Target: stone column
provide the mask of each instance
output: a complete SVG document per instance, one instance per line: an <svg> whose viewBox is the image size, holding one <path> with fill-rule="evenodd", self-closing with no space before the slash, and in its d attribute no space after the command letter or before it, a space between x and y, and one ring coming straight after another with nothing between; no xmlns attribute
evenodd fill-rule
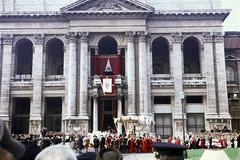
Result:
<svg viewBox="0 0 240 160"><path fill-rule="evenodd" d="M3 34L2 37L2 49L3 53L2 58L2 74L1 81L0 86L1 84L0 90L1 88L0 95L0 118L5 121L9 121L9 109L10 103L9 105L10 89L11 71L12 54L12 50L13 46L12 43L13 35L7 34Z"/></svg>
<svg viewBox="0 0 240 160"><path fill-rule="evenodd" d="M204 44L204 62L206 63L202 64L205 66L205 70L204 71L206 76L207 88L207 110L206 119L211 118L215 118L217 115L216 97L215 78L214 66L213 47L213 42L212 33L208 32L204 33L203 32Z"/></svg>
<svg viewBox="0 0 240 160"><path fill-rule="evenodd" d="M173 116L174 122L173 126L174 135L178 135L178 136L182 137L182 130L179 130L177 126L179 126L179 124L183 124L182 121L182 116L183 94L184 96L183 87L183 59L182 46L182 42L181 44L182 37L181 33L173 33L172 36L173 43L172 48L172 50L170 54L171 62L171 68L173 71L174 87L175 91L174 96L174 102Z"/></svg>
<svg viewBox="0 0 240 160"><path fill-rule="evenodd" d="M143 115L147 114L148 98L148 79L147 74L148 76L147 69L147 56L146 51L147 53L146 46L146 33L144 32L140 32L138 33L139 37L139 65L138 63L139 69L139 114Z"/></svg>
<svg viewBox="0 0 240 160"><path fill-rule="evenodd" d="M118 107L117 114L117 118L121 118L122 116L122 96L119 95L117 98L118 98ZM122 134L122 122L118 122L117 124L117 128L118 134Z"/></svg>
<svg viewBox="0 0 240 160"><path fill-rule="evenodd" d="M68 33L69 43L69 53L68 72L67 81L68 87L67 102L68 114L69 118L76 115L76 88L77 70L77 47L76 43L77 39L77 33L75 32L70 32Z"/></svg>
<svg viewBox="0 0 240 160"><path fill-rule="evenodd" d="M32 72L33 86L33 91L32 104L30 110L30 129L31 133L32 131L36 131L40 133L42 117L42 88L43 68L43 35L39 34L35 34L34 37L35 42L33 54ZM31 128L36 128L33 130ZM36 126L37 127L39 128L37 130ZM38 134L36 133L32 133L33 134Z"/></svg>
<svg viewBox="0 0 240 160"><path fill-rule="evenodd" d="M98 97L97 96L93 96L93 132L99 131L98 130L98 98L97 100Z"/></svg>
<svg viewBox="0 0 240 160"><path fill-rule="evenodd" d="M152 106L151 97L152 99L151 90L151 85L152 69L152 59L151 44L151 39L150 34L148 34L147 39L147 53L146 51L147 55L147 83L148 81L147 85L148 89L147 90L148 94L147 92L148 97L147 112L150 116L153 116L152 111Z"/></svg>
<svg viewBox="0 0 240 160"><path fill-rule="evenodd" d="M221 116L219 117L228 118L229 120L230 116L228 106L227 90L226 75L225 57L224 52L224 44L223 33L219 32L215 32L214 35L214 40L215 46L214 50L216 58L215 64L216 63L217 82L217 88L219 103L219 113Z"/></svg>
<svg viewBox="0 0 240 160"><path fill-rule="evenodd" d="M134 42L134 32L128 32L126 33L127 39L127 56L126 54L127 60L126 58L127 64L126 70L128 90L127 96L128 102L128 115L136 115L136 111L135 92L135 59Z"/></svg>
<svg viewBox="0 0 240 160"><path fill-rule="evenodd" d="M82 32L78 34L81 36L80 58L80 92L80 97L79 102L80 100L79 107L79 116L87 116L87 111L88 93L88 58L88 33L86 32Z"/></svg>

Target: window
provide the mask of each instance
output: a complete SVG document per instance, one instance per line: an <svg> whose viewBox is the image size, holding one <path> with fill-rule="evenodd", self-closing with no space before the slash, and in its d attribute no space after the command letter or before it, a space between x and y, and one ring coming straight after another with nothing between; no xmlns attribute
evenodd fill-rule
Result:
<svg viewBox="0 0 240 160"><path fill-rule="evenodd" d="M193 37L190 37L185 40L184 40L183 44L183 48L184 66L184 73L187 74L191 74L200 73L200 54L199 43L197 39Z"/></svg>
<svg viewBox="0 0 240 160"><path fill-rule="evenodd" d="M154 99L154 104L171 104L171 96L155 96Z"/></svg>
<svg viewBox="0 0 240 160"><path fill-rule="evenodd" d="M227 81L228 83L232 83L235 82L235 72L233 67L229 66L227 66L226 69L226 73Z"/></svg>
<svg viewBox="0 0 240 160"><path fill-rule="evenodd" d="M203 97L201 96L187 96L186 99L186 103L203 103Z"/></svg>
<svg viewBox="0 0 240 160"><path fill-rule="evenodd" d="M203 129L205 129L204 120L204 114L202 113L203 114L199 113L190 113L188 114L187 115L187 126L188 132L198 132L202 130Z"/></svg>
<svg viewBox="0 0 240 160"><path fill-rule="evenodd" d="M152 56L153 70L153 74L169 74L170 72L169 54L169 48L168 41L165 39L161 37L153 41L152 46Z"/></svg>
<svg viewBox="0 0 240 160"><path fill-rule="evenodd" d="M161 135L162 138L166 138L172 135L172 115L170 114L155 114L155 130L157 134Z"/></svg>

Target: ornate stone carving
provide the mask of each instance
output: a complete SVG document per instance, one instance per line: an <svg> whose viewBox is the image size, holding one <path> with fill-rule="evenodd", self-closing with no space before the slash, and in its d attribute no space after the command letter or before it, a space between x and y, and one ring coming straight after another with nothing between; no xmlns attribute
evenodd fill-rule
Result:
<svg viewBox="0 0 240 160"><path fill-rule="evenodd" d="M67 38L68 44L69 42L72 43L76 43L78 36L77 32L70 32L66 35L65 36L66 40Z"/></svg>
<svg viewBox="0 0 240 160"><path fill-rule="evenodd" d="M43 34L35 34L34 37L35 44L39 45L43 44L44 36Z"/></svg>
<svg viewBox="0 0 240 160"><path fill-rule="evenodd" d="M81 43L88 43L89 40L88 35L89 37L89 32L78 32L78 34L81 38Z"/></svg>
<svg viewBox="0 0 240 160"><path fill-rule="evenodd" d="M142 31L138 32L137 31L137 35L139 36L139 42L146 42L146 38L148 34L146 33L148 32Z"/></svg>
<svg viewBox="0 0 240 160"><path fill-rule="evenodd" d="M213 41L213 37L211 36L214 35L210 32L203 32L202 35L204 39L204 42L212 42Z"/></svg>
<svg viewBox="0 0 240 160"><path fill-rule="evenodd" d="M13 35L11 34L3 34L2 37L2 43L6 45L11 45L13 42Z"/></svg>
<svg viewBox="0 0 240 160"><path fill-rule="evenodd" d="M182 39L182 33L178 32L174 33L171 34L173 41L173 42L178 43L180 43Z"/></svg>
<svg viewBox="0 0 240 160"><path fill-rule="evenodd" d="M223 42L224 41L223 34L222 32L215 32L213 33L215 42Z"/></svg>
<svg viewBox="0 0 240 160"><path fill-rule="evenodd" d="M117 4L114 2L109 0L103 3L101 3L97 6L90 9L93 11L97 11L110 10L118 11L122 10L122 7L121 7Z"/></svg>
<svg viewBox="0 0 240 160"><path fill-rule="evenodd" d="M125 32L125 34L127 38L128 41L133 42L134 41L134 37L136 33L132 31L128 31L130 32Z"/></svg>

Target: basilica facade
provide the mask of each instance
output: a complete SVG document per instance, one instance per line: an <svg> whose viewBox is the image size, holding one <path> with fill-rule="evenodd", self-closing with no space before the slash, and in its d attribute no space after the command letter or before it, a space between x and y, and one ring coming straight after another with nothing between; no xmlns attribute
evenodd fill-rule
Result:
<svg viewBox="0 0 240 160"><path fill-rule="evenodd" d="M183 135L183 131L194 132L204 129L208 130L225 126L231 129L231 118L229 114L222 23L231 11L220 8L220 2L205 0L199 5L197 0L173 1L102 0L85 0L60 2L51 0L27 0L3 0L0 4L0 32L1 36L0 51L0 118L6 122L13 133L39 133L42 127L46 127L50 130L66 132L94 132L115 129L119 133L135 133L154 132L165 137L169 135Z"/></svg>

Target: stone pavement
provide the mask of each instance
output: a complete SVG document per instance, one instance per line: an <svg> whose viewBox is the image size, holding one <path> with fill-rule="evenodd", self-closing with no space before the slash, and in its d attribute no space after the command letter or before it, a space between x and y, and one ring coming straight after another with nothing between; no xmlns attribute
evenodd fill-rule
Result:
<svg viewBox="0 0 240 160"><path fill-rule="evenodd" d="M123 154L123 160L155 160L154 155L153 153L133 153L129 154Z"/></svg>

